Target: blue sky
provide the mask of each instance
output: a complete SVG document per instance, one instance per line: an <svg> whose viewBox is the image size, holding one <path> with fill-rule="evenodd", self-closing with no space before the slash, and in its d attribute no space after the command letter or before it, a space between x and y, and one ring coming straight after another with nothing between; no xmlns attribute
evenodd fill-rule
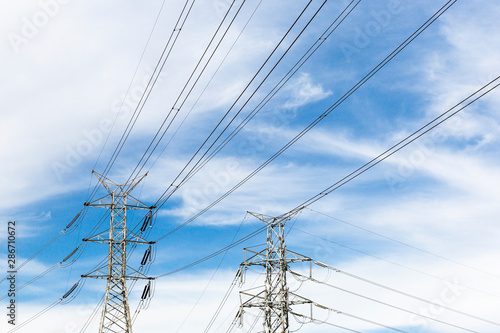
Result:
<svg viewBox="0 0 500 333"><path fill-rule="evenodd" d="M0 243L4 245L7 220L18 221L18 257L22 261L60 232L81 209L97 180L90 171L102 172L126 127L182 8L182 1L160 1L144 3L53 1L0 3L2 33L0 55L2 62L1 164ZM498 259L499 172L499 95L496 90L420 139L302 212L288 234L288 248L342 270L492 321L500 298ZM191 263L256 230L263 224L245 213L249 211L275 216L286 212L325 189L498 76L500 70L497 14L500 6L492 1L458 2L351 97L267 167L207 213L157 244L157 256L149 274L159 275ZM158 213L149 238L153 241L187 220L243 179L328 108L439 9L446 1L364 1L358 6L272 100L243 129L219 154L177 191ZM248 0L150 162L143 169L150 173L133 194L148 204L155 203L250 80L308 2L258 1ZM150 308L141 312L134 329L154 331L167 327L183 332L203 331L230 283L243 256L242 247L263 244L266 238L263 233L220 256L195 267L158 280ZM153 91L108 177L117 182L127 179L177 97L229 5L230 1L196 1ZM327 306L412 332L456 332L456 328L428 321L306 281L298 293ZM68 268L57 268L19 293L19 319L23 321L61 297L84 274L106 256L106 245L89 244L78 261ZM250 113L349 2L329 0L237 118L235 125ZM22 331L55 332L78 332L105 290L104 282L89 280L73 303L54 308ZM402 297L335 273L328 281L342 287L435 318L481 332L496 332L495 326ZM104 210L92 207L73 233L59 237L50 247L19 272L20 283L30 280L68 255L103 216ZM322 2L313 0L301 20L271 60L274 64ZM236 287L212 331L226 331L239 300ZM366 332L379 332L372 324L333 316L330 321ZM270 68L268 64L230 114L238 110ZM300 332L332 332L331 326L308 324ZM243 290L261 284L262 275L250 273ZM133 310L143 286L139 283L131 294ZM136 250L130 264L139 262L145 248ZM133 226L142 216L139 211L128 217ZM3 320L1 328L10 329Z"/></svg>

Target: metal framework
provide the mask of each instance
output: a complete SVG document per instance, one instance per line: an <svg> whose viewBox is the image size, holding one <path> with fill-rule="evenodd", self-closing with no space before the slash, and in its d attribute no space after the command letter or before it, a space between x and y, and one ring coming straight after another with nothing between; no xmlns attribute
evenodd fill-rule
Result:
<svg viewBox="0 0 500 333"><path fill-rule="evenodd" d="M292 306L300 304L308 304L313 303L307 299L290 292L287 283L287 273L289 264L301 262L311 261L311 259L286 249L284 227L294 214L275 217L267 216L248 212L252 215L267 224L267 244L266 248L259 252L248 249L244 249L245 253L250 253L250 258L246 259L240 266L246 270L248 266L258 265L264 267L266 276L265 281L264 290L256 294L246 291L240 291L241 302L240 310L237 316L240 318L240 325L242 325L242 319L245 308L260 308L264 314L263 333L289 333L289 314ZM248 298L244 302L243 298Z"/></svg>
<svg viewBox="0 0 500 333"><path fill-rule="evenodd" d="M120 185L93 171L109 194L90 203L85 203L86 206L105 208L110 210L110 228L83 241L109 244L109 252L107 264L81 277L107 279L107 286L100 324L99 333L132 333L131 315L129 306L126 280L151 279L127 265L127 244L152 244L127 229L127 210L148 209L153 209L130 195L131 191L145 178L146 174L133 179L124 184ZM133 273L128 276L128 272Z"/></svg>

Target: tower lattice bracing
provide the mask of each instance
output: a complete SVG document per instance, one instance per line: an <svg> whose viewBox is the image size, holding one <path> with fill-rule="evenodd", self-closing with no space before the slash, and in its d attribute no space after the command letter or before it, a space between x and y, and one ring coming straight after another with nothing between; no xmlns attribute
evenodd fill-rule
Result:
<svg viewBox="0 0 500 333"><path fill-rule="evenodd" d="M259 214L249 213L257 218L267 224L267 247L259 252L248 249L244 250L251 255L241 264L242 268L257 265L265 268L265 279L264 290L256 294L245 291L240 292L242 298L248 298L242 302L238 316L242 319L244 313L246 308L259 308L263 313L264 318L263 327L263 333L289 333L289 313L292 306L300 304L308 304L312 302L291 292L290 293L287 283L287 273L289 264L301 262L310 261L311 259L286 249L284 229L286 223L290 220L292 216L288 215L276 217L270 217Z"/></svg>
<svg viewBox="0 0 500 333"><path fill-rule="evenodd" d="M132 333L131 317L126 280L150 279L127 265L127 246L132 243L137 244L152 244L134 233L127 229L127 210L152 209L129 194L146 175L135 178L122 185L116 184L105 177L94 172L103 186L108 191L108 195L90 203L86 203L87 206L106 208L110 210L110 228L84 241L108 244L108 259L107 264L82 277L87 277L107 280L107 286L99 329L99 333Z"/></svg>

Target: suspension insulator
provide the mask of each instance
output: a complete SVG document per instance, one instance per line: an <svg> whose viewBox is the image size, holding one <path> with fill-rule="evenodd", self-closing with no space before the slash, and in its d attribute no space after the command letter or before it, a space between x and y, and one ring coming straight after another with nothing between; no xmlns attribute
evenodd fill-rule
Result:
<svg viewBox="0 0 500 333"><path fill-rule="evenodd" d="M79 245L77 248L72 251L69 255L62 260L62 262L66 262L69 258L73 256L79 248Z"/></svg>
<svg viewBox="0 0 500 333"><path fill-rule="evenodd" d="M64 294L62 298L64 299L68 297L77 287L79 284L79 282L78 282L65 294Z"/></svg>
<svg viewBox="0 0 500 333"><path fill-rule="evenodd" d="M146 230L151 221L151 215L147 215L142 226L141 227L140 231L143 232Z"/></svg>
<svg viewBox="0 0 500 333"><path fill-rule="evenodd" d="M151 282L148 282L148 283L145 287L142 294L141 299L144 300L147 298L149 298L151 293Z"/></svg>
<svg viewBox="0 0 500 333"><path fill-rule="evenodd" d="M81 213L80 211L66 227L65 229L69 229L76 221L79 217Z"/></svg>
<svg viewBox="0 0 500 333"><path fill-rule="evenodd" d="M151 256L151 245L145 252L145 253L141 262L141 266L143 266L150 260Z"/></svg>

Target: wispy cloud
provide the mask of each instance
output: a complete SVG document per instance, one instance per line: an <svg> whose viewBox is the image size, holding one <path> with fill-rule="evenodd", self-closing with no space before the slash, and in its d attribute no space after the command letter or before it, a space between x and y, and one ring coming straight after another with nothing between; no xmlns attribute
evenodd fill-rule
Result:
<svg viewBox="0 0 500 333"><path fill-rule="evenodd" d="M284 104L284 108L296 108L325 99L332 94L332 92L323 88L322 84L318 82L314 83L313 79L309 73L301 73L298 77L294 79L291 83L287 85L286 92L290 96L290 100Z"/></svg>

